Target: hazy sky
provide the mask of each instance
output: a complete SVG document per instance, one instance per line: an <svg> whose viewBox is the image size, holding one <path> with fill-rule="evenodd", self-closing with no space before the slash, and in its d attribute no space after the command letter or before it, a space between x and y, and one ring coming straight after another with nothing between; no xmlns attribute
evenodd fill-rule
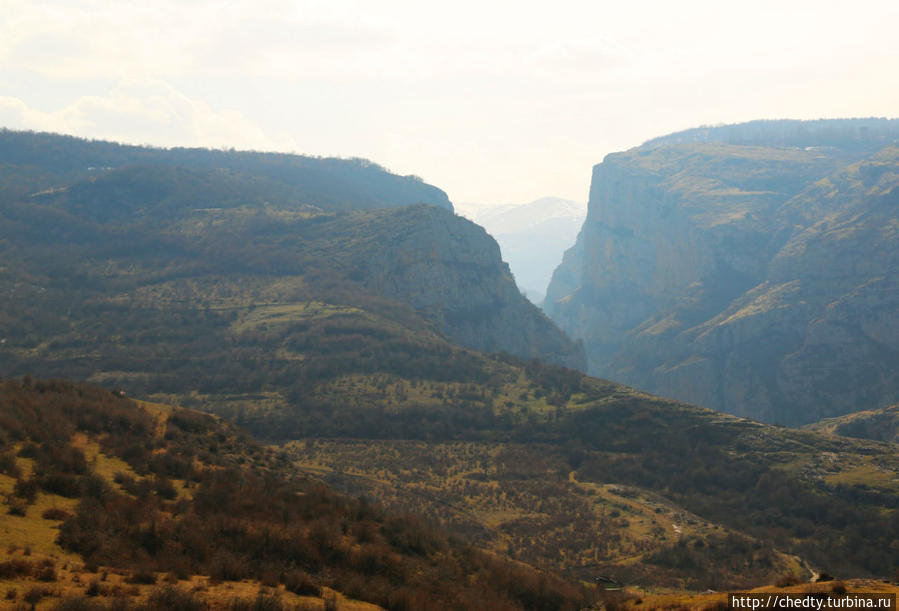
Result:
<svg viewBox="0 0 899 611"><path fill-rule="evenodd" d="M674 1L505 2L456 0L452 2L385 0L264 1L144 0L140 2L0 0L0 126L50 131L143 144L247 148L371 159L398 173L418 175L447 191L452 201L489 203L526 202L547 194L585 201L592 167L608 153L629 148L655 136L695 126L767 118L898 116L899 108L899 2L858 0L854 2L767 0L740 2L682 0Z"/></svg>

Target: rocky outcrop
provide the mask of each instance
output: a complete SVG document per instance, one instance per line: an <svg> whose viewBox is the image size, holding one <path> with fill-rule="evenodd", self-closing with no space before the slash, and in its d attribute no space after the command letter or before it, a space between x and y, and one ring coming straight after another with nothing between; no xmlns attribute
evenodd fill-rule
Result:
<svg viewBox="0 0 899 611"><path fill-rule="evenodd" d="M851 437L896 443L899 443L899 404L876 410L866 410L838 417L826 419L809 425L805 428L812 430Z"/></svg>
<svg viewBox="0 0 899 611"><path fill-rule="evenodd" d="M769 122L705 130L663 138L627 152L610 155L594 169L588 216L577 242L553 276L544 308L569 335L585 340L590 372L655 392L735 414L788 424L800 424L868 407L886 405L899 399L899 379L894 368L899 352L897 257L899 242L899 150L883 143L898 136L894 122L822 122ZM759 145L779 133L775 147Z"/></svg>

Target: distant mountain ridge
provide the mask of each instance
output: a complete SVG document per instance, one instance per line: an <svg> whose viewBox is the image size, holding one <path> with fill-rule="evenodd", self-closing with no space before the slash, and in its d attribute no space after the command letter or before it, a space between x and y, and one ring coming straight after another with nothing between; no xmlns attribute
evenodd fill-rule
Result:
<svg viewBox="0 0 899 611"><path fill-rule="evenodd" d="M875 118L823 120L758 120L735 124L704 126L685 130L648 140L639 147L646 149L675 144L705 143L716 142L733 145L776 147L832 147L865 151L891 144L899 135L899 119Z"/></svg>
<svg viewBox="0 0 899 611"><path fill-rule="evenodd" d="M229 173L236 179L252 182L262 194L285 197L330 211L398 206L426 203L452 210L452 205L445 192L413 176L399 176L366 159L321 158L291 154L188 148L158 148L84 139L48 133L37 133L0 129L0 165L5 169L0 175L4 188L19 196L26 195L20 189L42 185L46 188L58 188L80 180L99 176L108 171L134 166L152 166L173 169L178 168L200 173L206 172ZM5 180L15 168L15 180Z"/></svg>
<svg viewBox="0 0 899 611"><path fill-rule="evenodd" d="M510 204L495 206L484 206L468 205L460 208L460 213L486 228L500 245L503 258L508 262L520 288L531 301L541 304L553 270L560 263L563 252L573 244L586 214L586 206L580 202L554 197L544 197L526 204Z"/></svg>
<svg viewBox="0 0 899 611"><path fill-rule="evenodd" d="M610 155L594 169L588 216L578 240L554 274L545 307L552 318L571 335L585 340L591 373L626 382L649 391L728 412L786 424L802 424L872 406L884 406L899 400L899 330L896 326L897 292L899 149L889 144L899 138L899 122L892 120L857 120L760 122L692 130L657 139L629 151Z"/></svg>

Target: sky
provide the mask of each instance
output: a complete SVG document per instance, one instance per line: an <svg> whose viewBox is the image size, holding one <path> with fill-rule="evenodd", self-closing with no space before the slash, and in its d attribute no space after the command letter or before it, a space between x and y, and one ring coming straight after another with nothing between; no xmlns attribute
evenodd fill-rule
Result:
<svg viewBox="0 0 899 611"><path fill-rule="evenodd" d="M897 117L899 106L899 2L875 0L677 1L547 1L259 0L41 1L0 0L0 127L56 132L137 144L248 149L370 159L399 174L414 174L445 190L453 201L483 204L525 203L546 195L586 201L592 167L608 153L628 149L654 137L696 126L775 118Z"/></svg>

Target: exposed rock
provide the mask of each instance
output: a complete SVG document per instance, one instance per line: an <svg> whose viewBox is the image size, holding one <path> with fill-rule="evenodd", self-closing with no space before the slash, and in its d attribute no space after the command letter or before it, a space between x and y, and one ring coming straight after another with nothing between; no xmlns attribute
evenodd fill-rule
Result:
<svg viewBox="0 0 899 611"><path fill-rule="evenodd" d="M681 133L608 158L594 169L588 216L577 243L565 256L549 287L545 308L566 332L585 341L590 373L615 379L650 391L740 415L795 425L868 407L886 405L899 399L899 325L895 314L899 309L899 149L882 144L899 136L896 121L861 121L759 123ZM780 146L759 146L768 135Z"/></svg>
<svg viewBox="0 0 899 611"><path fill-rule="evenodd" d="M356 263L364 269L363 283L380 294L409 304L426 317L435 321L442 332L461 345L485 351L504 351L527 358L538 358L584 371L587 365L582 345L569 339L535 306L521 295L494 239L480 226L454 214L431 206L415 206L407 209L386 211L369 221L369 233L382 246ZM402 213L402 222L396 218Z"/></svg>
<svg viewBox="0 0 899 611"><path fill-rule="evenodd" d="M31 333L31 346L77 325L62 322L66 313L83 325L85 304L113 298L116 294L154 293L153 284L173 281L184 304L204 303L207 292L241 294L240 305L291 307L323 297L313 292L373 293L410 305L447 337L463 346L488 351L502 351L586 370L583 346L571 340L520 294L495 242L481 227L454 215L446 193L414 177L393 175L373 162L244 152L134 147L54 135L0 131L0 182L12 185L0 198L0 290L18 291L0 314L0 327ZM42 296L40 309L31 305L39 296L22 298L22 288L38 284L37 277L54 289L57 301ZM400 322L416 329L432 326L405 307ZM49 323L25 323L38 309ZM300 289L279 290L284 285L310 285L300 298Z"/></svg>
<svg viewBox="0 0 899 611"><path fill-rule="evenodd" d="M807 426L808 429L852 437L899 443L899 404L876 410L866 410L838 417L825 419Z"/></svg>

